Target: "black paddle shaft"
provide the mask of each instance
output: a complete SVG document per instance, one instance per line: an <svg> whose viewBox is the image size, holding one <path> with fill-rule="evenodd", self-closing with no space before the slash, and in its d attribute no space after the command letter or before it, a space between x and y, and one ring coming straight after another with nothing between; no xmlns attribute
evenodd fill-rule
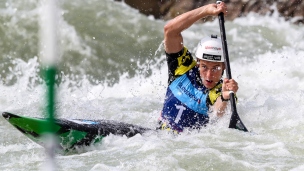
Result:
<svg viewBox="0 0 304 171"><path fill-rule="evenodd" d="M225 62L226 72L226 76L228 79L232 79L231 70L230 66L228 50L227 43L226 35L225 31L224 18L224 14L222 13L221 12L218 16L220 28L222 42L223 50L223 54ZM229 128L233 128L245 131L246 132L248 132L247 128L245 126L242 122L237 112L235 96L234 93L230 93L230 95L231 109L232 113L230 121ZM217 1L217 3L220 3L222 1Z"/></svg>

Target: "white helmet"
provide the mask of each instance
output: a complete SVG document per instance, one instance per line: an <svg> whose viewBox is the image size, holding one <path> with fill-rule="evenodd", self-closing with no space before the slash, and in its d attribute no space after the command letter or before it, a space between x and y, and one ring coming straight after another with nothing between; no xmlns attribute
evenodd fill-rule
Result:
<svg viewBox="0 0 304 171"><path fill-rule="evenodd" d="M221 39L219 38L216 37L218 36L211 35L211 37L207 37L201 40L198 45L197 48L195 56L199 59L208 61L217 62L224 62L223 52Z"/></svg>

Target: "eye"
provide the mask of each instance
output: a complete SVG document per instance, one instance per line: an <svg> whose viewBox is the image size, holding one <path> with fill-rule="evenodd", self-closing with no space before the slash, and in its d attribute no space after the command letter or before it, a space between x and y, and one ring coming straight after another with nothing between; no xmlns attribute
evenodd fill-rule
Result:
<svg viewBox="0 0 304 171"><path fill-rule="evenodd" d="M211 69L213 70L211 71L216 72L221 70L221 67L220 66L216 66Z"/></svg>
<svg viewBox="0 0 304 171"><path fill-rule="evenodd" d="M205 65L201 65L202 70L203 69L207 69L207 66Z"/></svg>
<svg viewBox="0 0 304 171"><path fill-rule="evenodd" d="M216 66L215 69L216 70L221 70L221 67L220 66Z"/></svg>

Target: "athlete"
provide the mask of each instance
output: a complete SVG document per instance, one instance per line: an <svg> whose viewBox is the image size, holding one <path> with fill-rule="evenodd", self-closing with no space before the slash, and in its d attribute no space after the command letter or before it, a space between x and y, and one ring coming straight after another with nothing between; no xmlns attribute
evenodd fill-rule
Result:
<svg viewBox="0 0 304 171"><path fill-rule="evenodd" d="M180 15L167 23L164 28L164 38L165 50L167 59L169 79L168 80L169 85L167 89L165 100L160 119L161 129L170 129L178 132L182 132L184 128L199 128L208 123L209 119L208 113L213 112L219 117L223 116L232 90L235 94L238 89L238 85L236 81L232 79L221 79L225 68L221 39L216 36L211 35L201 40L199 43L195 55L196 61L183 43L182 31L188 28L197 21L208 16L216 16L222 12L227 15L227 6L222 2L219 4L209 4Z"/></svg>

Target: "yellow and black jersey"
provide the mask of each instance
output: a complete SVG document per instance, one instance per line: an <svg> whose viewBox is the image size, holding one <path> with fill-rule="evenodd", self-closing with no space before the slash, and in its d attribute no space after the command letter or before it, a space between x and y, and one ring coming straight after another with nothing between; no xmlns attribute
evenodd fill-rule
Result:
<svg viewBox="0 0 304 171"><path fill-rule="evenodd" d="M169 76L168 83L170 84L178 77L184 74L195 66L196 66L196 62L193 58L191 54L185 46L180 52L171 54L166 53L168 68L168 72Z"/></svg>

